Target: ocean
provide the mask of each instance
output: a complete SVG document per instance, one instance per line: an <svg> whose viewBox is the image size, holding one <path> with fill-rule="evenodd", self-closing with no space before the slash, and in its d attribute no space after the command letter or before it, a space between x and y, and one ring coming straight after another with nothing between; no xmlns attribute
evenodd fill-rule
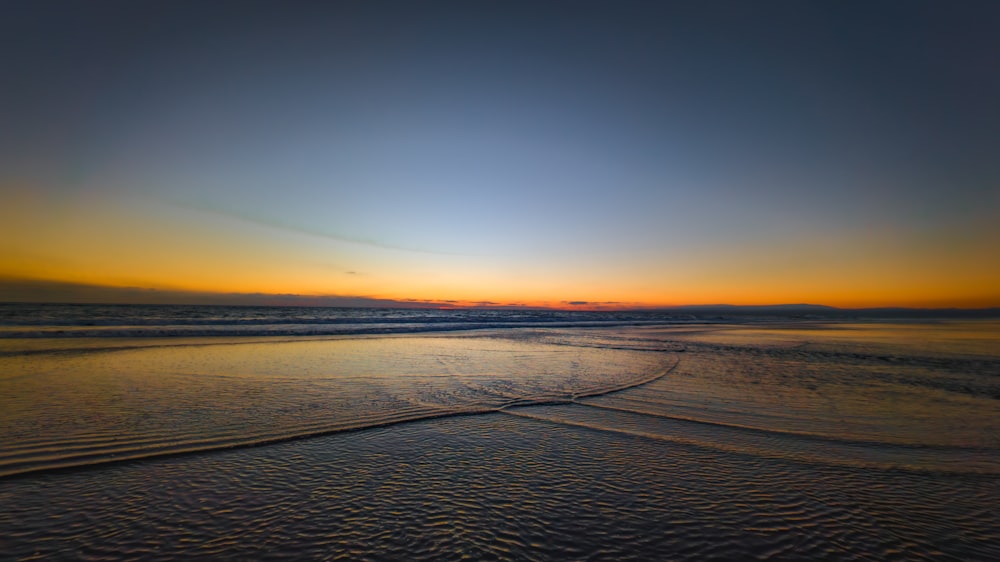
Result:
<svg viewBox="0 0 1000 562"><path fill-rule="evenodd" d="M1000 322L993 320L831 320L780 318L683 318L663 312L596 312L180 306L0 305L0 560L216 559L495 560L999 560L1000 551Z"/></svg>

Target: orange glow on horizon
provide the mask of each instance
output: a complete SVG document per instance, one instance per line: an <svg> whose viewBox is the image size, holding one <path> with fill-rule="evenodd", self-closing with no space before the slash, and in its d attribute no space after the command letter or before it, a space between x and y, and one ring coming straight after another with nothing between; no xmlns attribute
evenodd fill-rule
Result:
<svg viewBox="0 0 1000 562"><path fill-rule="evenodd" d="M959 245L913 246L865 232L824 239L771 240L740 248L708 247L696 253L665 259L657 255L630 253L627 248L600 259L576 259L575 255L461 256L412 252L323 238L190 211L138 205L133 201L94 197L84 201L46 201L28 196L10 199L0 212L0 279L49 287L51 292L25 292L48 300L73 299L74 292L59 293L59 284L85 286L114 300L114 290L145 290L197 295L202 302L213 294L314 299L354 297L451 307L508 306L566 309L628 309L710 304L761 305L807 303L849 308L874 307L942 307L979 308L1000 306L1000 266L988 241L995 225L987 225ZM25 300L10 292L0 300Z"/></svg>
<svg viewBox="0 0 1000 562"><path fill-rule="evenodd" d="M284 290L241 289L232 287L207 287L195 285L158 285L100 284L88 278L70 279L52 279L0 277L0 287L9 297L0 301L32 301L37 299L18 298L16 291L7 290L10 285L67 287L60 292L65 298L54 297L43 299L55 302L124 302L139 303L134 296L124 299L116 296L116 292L137 291L149 293L153 305L168 297L169 303L184 304L190 302L209 303L215 300L223 304L237 297L244 297L260 304L292 304L306 306L340 306L335 299L352 298L370 299L374 305L387 306L397 303L402 306L423 306L431 308L514 308L595 311L633 310L708 305L765 306L784 304L816 304L848 309L892 307L917 308L953 308L968 309L1000 307L1000 298L987 296L957 299L940 298L936 299L915 295L908 298L898 294L895 298L881 297L877 294L839 295L822 298L785 298L763 295L758 298L745 292L737 296L718 293L688 294L686 298L595 300L535 299L441 298L410 293L388 294L354 294ZM107 298L80 298L73 287L90 288Z"/></svg>

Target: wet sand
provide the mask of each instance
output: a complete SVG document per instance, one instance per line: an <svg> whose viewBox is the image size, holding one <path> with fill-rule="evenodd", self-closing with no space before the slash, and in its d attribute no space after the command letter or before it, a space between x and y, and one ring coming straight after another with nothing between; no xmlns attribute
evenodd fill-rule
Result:
<svg viewBox="0 0 1000 562"><path fill-rule="evenodd" d="M991 356L993 334L953 352L862 327L853 332L723 329L534 330L522 333L399 338L408 352L378 358L383 367L395 361L411 378L392 377L377 384L357 373L339 383L309 387L325 369L297 379L292 372L337 358L343 375L352 355L338 346L246 347L241 360L217 348L227 359L172 348L155 357L158 384L171 386L169 372L188 377L207 366L257 364L265 380L236 369L275 394L256 407L266 415L302 398L356 397L358 389L383 389L397 399L381 415L389 415L399 403L434 398L434 408L481 408L470 415L412 421L273 444L23 474L0 479L0 556L12 559L170 559L181 558L435 560L733 560L995 560L1000 551L1000 441L996 441L998 359ZM129 356L116 352L59 356L52 365L105 364L104 391L133 378L119 372ZM677 364L665 377L650 379L630 367L668 366ZM118 431L142 412L128 409L108 427ZM285 367L260 367L263 357L300 359ZM224 411L248 397L239 393L217 400ZM170 362L186 354L196 365L186 372ZM611 390L631 382L638 386L587 397L581 389ZM358 410L374 416L385 404L375 401ZM217 432L217 418L208 417L202 426ZM198 408L187 408L179 419L189 421ZM546 403L523 406L542 392ZM299 426L274 422L270 430ZM83 395L97 401L102 392Z"/></svg>
<svg viewBox="0 0 1000 562"><path fill-rule="evenodd" d="M995 507L1000 485L995 475L950 475L874 470L781 461L702 448L617 432L570 427L498 413L479 417L429 421L270 446L13 480L0 485L7 556L17 559L187 558L431 560L488 559L562 560L567 559L640 560L674 559L989 560L997 556L999 522Z"/></svg>

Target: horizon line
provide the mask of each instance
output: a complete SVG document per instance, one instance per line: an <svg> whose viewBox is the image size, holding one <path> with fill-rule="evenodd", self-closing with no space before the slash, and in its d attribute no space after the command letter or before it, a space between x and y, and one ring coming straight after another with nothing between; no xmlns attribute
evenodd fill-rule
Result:
<svg viewBox="0 0 1000 562"><path fill-rule="evenodd" d="M283 307L340 308L461 309L596 311L621 312L666 311L688 312L713 310L748 311L772 309L776 312L803 309L810 312L918 311L991 312L1000 311L1000 298L929 299L927 304L896 304L890 303L856 306L831 305L818 302L777 302L737 304L722 302L659 303L577 300L533 300L515 301L400 298L360 295L204 291L183 289L109 285L0 275L0 304L107 305L248 306Z"/></svg>

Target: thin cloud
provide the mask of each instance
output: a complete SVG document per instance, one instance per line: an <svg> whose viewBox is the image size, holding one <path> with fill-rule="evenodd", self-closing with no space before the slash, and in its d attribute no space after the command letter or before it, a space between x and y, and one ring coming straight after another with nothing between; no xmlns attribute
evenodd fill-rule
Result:
<svg viewBox="0 0 1000 562"><path fill-rule="evenodd" d="M170 199L160 199L165 203L175 207L222 216L265 227L318 237L343 242L368 246L382 249L436 255L457 256L470 256L471 254L434 250L387 243L372 239L359 237L296 225L277 219L242 213L205 204L198 204Z"/></svg>

